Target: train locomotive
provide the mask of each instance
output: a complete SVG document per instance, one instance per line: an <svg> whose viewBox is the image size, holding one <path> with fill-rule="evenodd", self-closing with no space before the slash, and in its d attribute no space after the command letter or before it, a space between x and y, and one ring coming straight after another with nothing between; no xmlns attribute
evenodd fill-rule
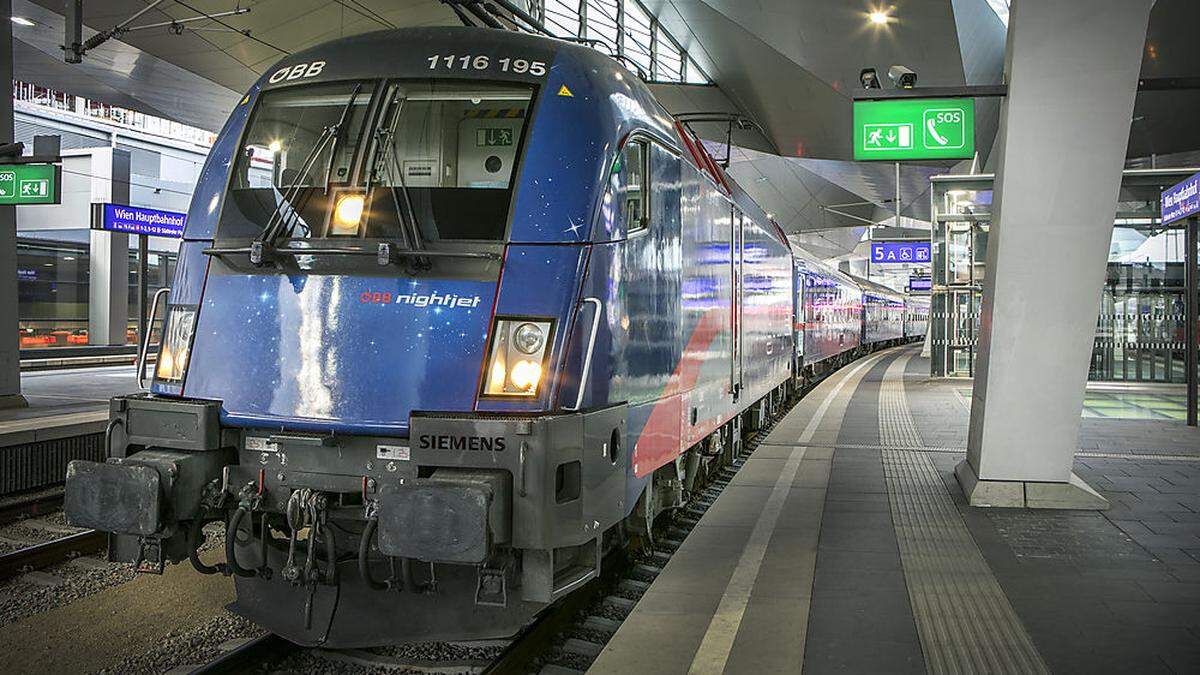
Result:
<svg viewBox="0 0 1200 675"><path fill-rule="evenodd" d="M235 108L213 147L193 196L149 392L112 399L107 463L75 461L68 468L65 509L70 523L110 532L109 556L152 573L187 559L201 573L233 576L237 590L232 610L299 644L351 647L430 639L469 639L512 635L540 611L598 576L605 553L631 539L651 539L653 518L684 503L714 469L737 454L744 433L778 410L787 396L856 354L917 336L907 298L830 270L800 251L708 154L697 137L660 107L642 81L607 56L578 44L499 30L447 27L398 29L349 37L287 57L261 77ZM225 561L214 563L199 552L205 524L225 524Z"/></svg>

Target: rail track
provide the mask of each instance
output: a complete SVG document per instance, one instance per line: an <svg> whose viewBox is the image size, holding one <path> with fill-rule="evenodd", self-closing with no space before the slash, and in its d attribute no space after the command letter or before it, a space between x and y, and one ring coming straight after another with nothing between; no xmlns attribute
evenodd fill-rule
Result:
<svg viewBox="0 0 1200 675"><path fill-rule="evenodd" d="M54 489L0 504L0 527L26 518L46 515L61 510L63 503L63 488L59 487Z"/></svg>
<svg viewBox="0 0 1200 675"><path fill-rule="evenodd" d="M6 553L0 555L0 581L31 571L47 567L80 556L92 554L104 548L107 542L107 534L93 530L85 530L80 532Z"/></svg>

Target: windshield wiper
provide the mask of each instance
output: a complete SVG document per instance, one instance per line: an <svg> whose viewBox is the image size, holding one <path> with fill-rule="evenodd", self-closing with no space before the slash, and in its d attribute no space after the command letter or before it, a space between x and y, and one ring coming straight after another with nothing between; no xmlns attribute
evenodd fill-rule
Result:
<svg viewBox="0 0 1200 675"><path fill-rule="evenodd" d="M324 189L328 194L330 176L336 151L337 143L343 133L350 112L362 88L362 84L358 83L355 87L338 120L334 125L324 127L316 142L302 162L300 171L282 194L263 231L250 246L251 263L262 264L264 251L274 248L274 244L285 231L290 234L291 228L285 223L294 222L299 212L293 207L291 211L292 217L288 218L283 215L284 204L290 204L302 188L304 182L316 161L329 143L333 143L326 170Z"/></svg>
<svg viewBox="0 0 1200 675"><path fill-rule="evenodd" d="M403 166L399 167L398 175L393 173L393 166L397 164L394 142L396 128L401 121L406 98L401 97L397 99L391 123L384 134L382 159L385 172L391 178L390 183L398 183L404 202L404 208L397 202L395 186L390 184L389 189L395 208L402 224L402 231L410 248L419 251L425 248L410 194L403 176ZM425 265L427 262L418 257L418 264ZM371 174L374 174L376 167L372 167Z"/></svg>

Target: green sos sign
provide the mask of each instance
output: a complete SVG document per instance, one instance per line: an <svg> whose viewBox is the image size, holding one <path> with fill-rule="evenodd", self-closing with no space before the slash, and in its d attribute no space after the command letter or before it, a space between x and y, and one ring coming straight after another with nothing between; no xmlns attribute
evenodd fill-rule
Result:
<svg viewBox="0 0 1200 675"><path fill-rule="evenodd" d="M974 155L974 99L905 99L870 101L857 101L853 102L854 160L883 160L887 161L937 159L971 159Z"/></svg>
<svg viewBox="0 0 1200 675"><path fill-rule="evenodd" d="M0 164L0 205L22 205L59 204L61 195L61 167L54 164Z"/></svg>

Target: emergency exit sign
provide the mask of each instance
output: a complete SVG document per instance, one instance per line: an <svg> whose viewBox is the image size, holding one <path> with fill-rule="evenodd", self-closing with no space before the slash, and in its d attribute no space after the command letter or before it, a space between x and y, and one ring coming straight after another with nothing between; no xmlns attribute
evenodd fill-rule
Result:
<svg viewBox="0 0 1200 675"><path fill-rule="evenodd" d="M0 166L0 205L25 205L56 204L60 203L61 167L54 164L9 164Z"/></svg>
<svg viewBox="0 0 1200 675"><path fill-rule="evenodd" d="M974 155L974 99L898 99L894 100L858 101L853 102L854 160L882 160L889 161L935 159L971 159Z"/></svg>

